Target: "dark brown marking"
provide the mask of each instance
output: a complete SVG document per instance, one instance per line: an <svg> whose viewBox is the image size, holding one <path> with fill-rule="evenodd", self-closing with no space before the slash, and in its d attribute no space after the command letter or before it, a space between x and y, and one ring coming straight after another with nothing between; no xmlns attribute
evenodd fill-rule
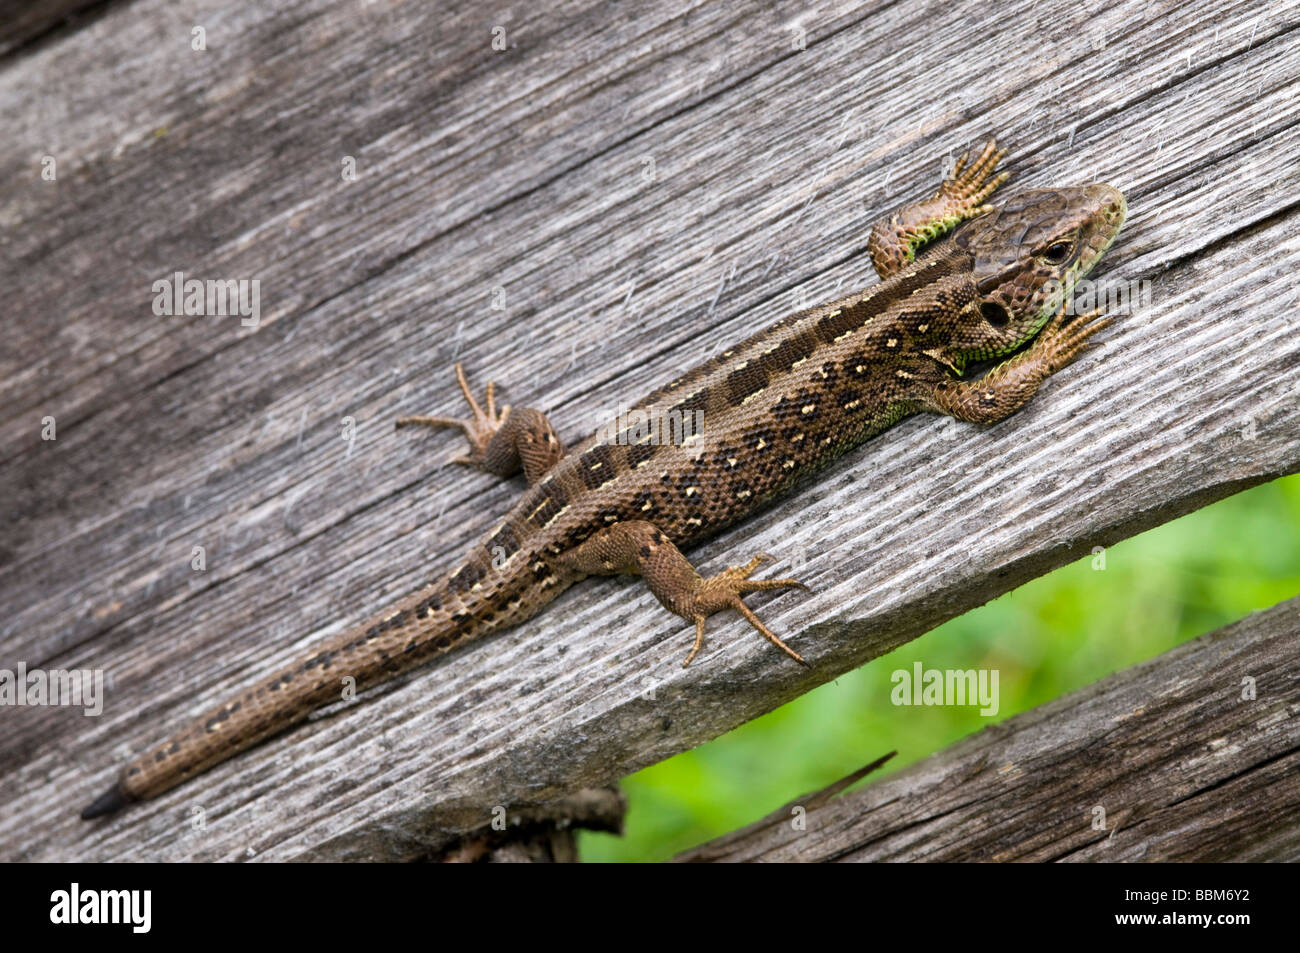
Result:
<svg viewBox="0 0 1300 953"><path fill-rule="evenodd" d="M815 334L800 331L792 335L784 344L789 346L787 353L790 359L790 367L802 360L809 358L817 349L818 342Z"/></svg>
<svg viewBox="0 0 1300 953"><path fill-rule="evenodd" d="M687 415L697 411L707 410L710 399L710 393L708 388L701 386L690 399L691 409L682 408L683 421L689 419Z"/></svg>
<svg viewBox="0 0 1300 953"><path fill-rule="evenodd" d="M786 340L780 343L777 348L761 356L759 363L767 381L774 375L782 373L788 370L797 359L792 341Z"/></svg>
<svg viewBox="0 0 1300 953"><path fill-rule="evenodd" d="M471 561L465 565L450 578L450 587L457 592L467 592L483 579L486 573L485 569L476 562Z"/></svg>
<svg viewBox="0 0 1300 953"><path fill-rule="evenodd" d="M854 307L831 312L819 319L814 328L815 332L822 342L829 344L844 334L860 326L861 320L858 312Z"/></svg>
<svg viewBox="0 0 1300 953"><path fill-rule="evenodd" d="M726 379L726 385L731 403L737 404L754 393L766 387L769 379L767 370L760 364L752 363L745 367L732 371Z"/></svg>
<svg viewBox="0 0 1300 953"><path fill-rule="evenodd" d="M639 465L651 459L658 451L660 445L647 443L645 444L636 444L629 447L627 453L628 464L630 468L635 468Z"/></svg>
<svg viewBox="0 0 1300 953"><path fill-rule="evenodd" d="M517 536L512 527L507 522L489 541L488 547L493 559L497 557L498 546L503 553L503 558L508 558L520 549L520 544Z"/></svg>
<svg viewBox="0 0 1300 953"><path fill-rule="evenodd" d="M607 444L598 444L581 455L577 463L578 473L586 488L590 490L594 490L612 481L617 475L614 448Z"/></svg>
<svg viewBox="0 0 1300 953"><path fill-rule="evenodd" d="M242 707L241 701L237 701L222 708L213 716L205 722L205 729L208 731L213 731L216 725L227 720ZM165 756L165 752L160 750L158 754L157 760L161 760Z"/></svg>
<svg viewBox="0 0 1300 953"><path fill-rule="evenodd" d="M537 502L528 512L528 520L539 528L544 528L564 509L568 502L567 495L555 480L547 480L538 487L539 492Z"/></svg>

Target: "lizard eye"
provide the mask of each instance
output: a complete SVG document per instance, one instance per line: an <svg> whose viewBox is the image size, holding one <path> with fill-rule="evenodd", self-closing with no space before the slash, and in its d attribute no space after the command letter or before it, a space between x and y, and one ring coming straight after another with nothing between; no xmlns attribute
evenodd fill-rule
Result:
<svg viewBox="0 0 1300 953"><path fill-rule="evenodd" d="M1042 255L1049 262L1054 264L1063 262L1067 257L1072 246L1067 242L1056 242L1049 246Z"/></svg>

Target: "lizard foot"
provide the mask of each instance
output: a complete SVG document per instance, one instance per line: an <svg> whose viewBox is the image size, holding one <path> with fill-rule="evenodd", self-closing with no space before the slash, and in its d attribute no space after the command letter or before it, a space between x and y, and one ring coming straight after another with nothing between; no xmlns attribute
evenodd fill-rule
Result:
<svg viewBox="0 0 1300 953"><path fill-rule="evenodd" d="M1115 318L1106 315L1100 309L1075 316L1073 320L1067 321L1066 309L1064 304L1043 329L1029 352L1044 365L1048 373L1054 373L1074 361L1087 349L1096 343L1090 340L1093 335L1111 325Z"/></svg>
<svg viewBox="0 0 1300 953"><path fill-rule="evenodd" d="M963 154L957 161L950 176L944 181L932 200L945 206L946 217L964 220L992 211L992 206L983 203L1009 177L1009 173L1002 172L990 178L997 165L1007 154L1007 150L998 148L995 141L990 139L974 162L968 164L969 154Z"/></svg>
<svg viewBox="0 0 1300 953"><path fill-rule="evenodd" d="M488 382L486 390L486 411L479 405L468 386L462 365L457 362L455 370L460 387L473 414L472 418L464 419L433 416L409 416L400 418L394 423L398 427L417 425L439 428L446 427L463 429L472 449L469 454L454 459L455 464L480 465L484 463L490 441L505 423L510 413L509 405L503 406L498 415L494 401L494 382Z"/></svg>
<svg viewBox="0 0 1300 953"><path fill-rule="evenodd" d="M683 668L688 666L702 648L707 616L726 609L735 609L765 638L800 664L807 666L807 662L766 627L741 599L743 593L796 587L808 591L806 584L791 578L755 580L748 578L761 564L773 558L765 553L754 556L744 567L730 567L717 575L702 580L695 594L690 616L696 624L696 639L690 652L682 664Z"/></svg>

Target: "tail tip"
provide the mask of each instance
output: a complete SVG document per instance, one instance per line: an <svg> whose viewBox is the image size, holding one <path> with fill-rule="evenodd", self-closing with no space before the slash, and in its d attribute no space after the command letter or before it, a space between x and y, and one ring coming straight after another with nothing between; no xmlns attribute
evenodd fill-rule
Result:
<svg viewBox="0 0 1300 953"><path fill-rule="evenodd" d="M114 784L110 789L101 795L82 811L79 817L83 820L89 820L115 812L127 805L127 799L122 794L118 785Z"/></svg>

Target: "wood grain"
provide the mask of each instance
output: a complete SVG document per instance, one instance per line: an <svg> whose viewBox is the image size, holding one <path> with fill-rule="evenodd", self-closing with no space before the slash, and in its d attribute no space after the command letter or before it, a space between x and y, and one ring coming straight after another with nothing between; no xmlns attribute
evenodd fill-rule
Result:
<svg viewBox="0 0 1300 953"><path fill-rule="evenodd" d="M102 668L111 684L103 717L61 709L0 709L0 856L28 859L395 859L426 856L488 822L493 807L525 808L610 781L724 732L1051 568L1248 486L1300 469L1296 272L1300 142L1296 5L1010 4L986 25L950 3L649 4L632 17L603 4L571 2L491 21L472 3L191 4L136 0L0 66L3 269L0 368L0 667ZM1098 276L1153 282L1150 303L1118 323L1100 351L1053 379L1027 411L986 431L918 417L847 457L816 486L692 554L710 572L764 548L801 571L816 593L754 600L766 620L814 663L802 672L734 620L714 619L706 649L687 672L678 667L691 635L637 584L615 579L585 583L533 623L473 647L110 822L85 826L74 817L125 759L205 707L430 578L487 529L520 488L442 464L461 450L452 436L394 434L391 421L404 413L459 413L450 363L505 384L508 399L548 410L571 442L678 371L794 308L868 281L866 226L900 199L932 190L946 157L995 133L1010 149L1019 186L1109 181L1127 193L1131 219ZM178 270L200 278L259 278L263 319L155 317L151 283ZM191 27L203 23L209 50L190 50ZM39 178L41 156L57 158L57 181ZM492 51L492 26L504 25L510 48ZM40 440L42 417L56 418L58 440ZM206 570L190 569L193 546L206 548ZM342 180L345 156L357 159L357 181Z"/></svg>

